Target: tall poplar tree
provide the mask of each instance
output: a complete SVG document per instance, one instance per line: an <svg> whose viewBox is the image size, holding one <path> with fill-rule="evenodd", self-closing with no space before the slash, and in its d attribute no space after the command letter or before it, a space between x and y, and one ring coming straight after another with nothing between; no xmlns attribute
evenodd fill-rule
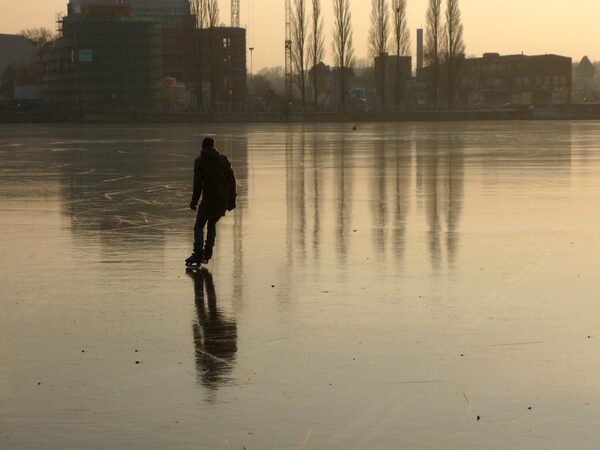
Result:
<svg viewBox="0 0 600 450"><path fill-rule="evenodd" d="M447 72L448 90L448 106L451 110L455 105L457 84L460 67L460 61L465 52L465 44L463 38L463 26L459 4L459 0L447 0L447 7L445 16L446 22L444 32L444 56Z"/></svg>
<svg viewBox="0 0 600 450"><path fill-rule="evenodd" d="M441 46L443 34L441 19L441 6L442 0L429 0L429 5L426 18L427 26L427 32L425 52L425 57L426 63L432 72L432 90L434 107L437 107L439 103L439 78L441 55Z"/></svg>
<svg viewBox="0 0 600 450"><path fill-rule="evenodd" d="M292 26L293 37L292 56L293 65L295 73L295 79L297 87L300 92L303 109L306 104L306 51L307 29L306 0L295 0L293 13Z"/></svg>
<svg viewBox="0 0 600 450"><path fill-rule="evenodd" d="M402 88L400 80L400 56L410 56L410 34L407 22L407 0L392 0L393 22L393 33L394 47L396 58L396 90L395 94L396 106L399 109L402 95Z"/></svg>
<svg viewBox="0 0 600 450"><path fill-rule="evenodd" d="M333 0L334 10L334 31L333 52L335 63L339 71L339 87L341 104L345 109L347 92L350 75L354 65L354 60L353 35L351 21L351 14L349 6L349 0Z"/></svg>
<svg viewBox="0 0 600 450"><path fill-rule="evenodd" d="M313 99L315 109L318 105L318 91L319 75L318 67L324 56L324 29L321 8L321 4L320 0L312 0L312 7L311 28L309 50L309 60L312 67Z"/></svg>
<svg viewBox="0 0 600 450"><path fill-rule="evenodd" d="M390 28L389 27L389 12L387 0L372 0L371 25L369 39L369 49L374 62L374 66L377 70L376 76L378 80L378 92L382 108L385 104L386 59ZM378 67L376 63L377 58L380 62Z"/></svg>

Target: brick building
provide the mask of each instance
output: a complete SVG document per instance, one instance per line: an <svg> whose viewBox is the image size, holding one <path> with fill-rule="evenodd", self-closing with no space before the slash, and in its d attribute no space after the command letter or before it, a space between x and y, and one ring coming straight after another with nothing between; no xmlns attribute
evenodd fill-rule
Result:
<svg viewBox="0 0 600 450"><path fill-rule="evenodd" d="M499 107L507 105L532 105L541 106L567 104L571 102L572 83L572 62L571 58L556 55L539 55L535 56L519 55L513 55L501 56L495 53L489 53L480 58L469 58L464 60L459 78L459 104L471 107Z"/></svg>
<svg viewBox="0 0 600 450"><path fill-rule="evenodd" d="M531 56L521 54L502 56L496 53L488 53L478 58L462 58L457 61L456 88L455 105L460 108L493 108L524 105L543 106L567 104L571 103L572 87L572 62L571 58L551 54ZM439 69L439 90L440 106L447 104L447 70L443 64ZM433 67L425 67L419 74L419 81L427 83L431 91Z"/></svg>

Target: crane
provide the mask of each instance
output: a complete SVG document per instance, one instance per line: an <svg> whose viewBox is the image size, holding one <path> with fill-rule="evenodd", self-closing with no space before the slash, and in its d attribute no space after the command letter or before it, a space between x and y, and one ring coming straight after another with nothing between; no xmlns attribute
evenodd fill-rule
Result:
<svg viewBox="0 0 600 450"><path fill-rule="evenodd" d="M231 26L237 28L241 27L240 26L240 0L231 0Z"/></svg>
<svg viewBox="0 0 600 450"><path fill-rule="evenodd" d="M292 40L291 19L292 13L290 0L285 0L285 84L288 100L291 104L293 93L293 86L292 63Z"/></svg>

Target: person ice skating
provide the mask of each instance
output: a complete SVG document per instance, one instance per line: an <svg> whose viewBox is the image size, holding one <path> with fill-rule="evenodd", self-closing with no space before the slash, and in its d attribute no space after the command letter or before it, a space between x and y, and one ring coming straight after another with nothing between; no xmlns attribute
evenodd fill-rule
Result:
<svg viewBox="0 0 600 450"><path fill-rule="evenodd" d="M198 210L194 230L194 244L193 253L186 261L186 266L199 266L207 263L211 260L216 237L216 224L227 212L235 209L237 192L235 175L229 160L225 155L220 154L216 148L214 139L208 137L203 140L201 155L194 161L194 177L193 194L190 206L191 210ZM207 230L206 240L204 243L204 230L205 226Z"/></svg>

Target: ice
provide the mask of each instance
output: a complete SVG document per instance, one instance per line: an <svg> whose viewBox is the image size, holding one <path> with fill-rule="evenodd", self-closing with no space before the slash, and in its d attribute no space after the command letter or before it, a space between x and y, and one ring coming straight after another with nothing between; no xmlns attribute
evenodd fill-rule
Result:
<svg viewBox="0 0 600 450"><path fill-rule="evenodd" d="M599 124L591 122L483 122L358 124L301 125L63 126L0 126L0 448L288 449L482 449L593 449L599 439L600 389L598 324L600 196ZM204 134L216 135L217 146L231 158L239 183L238 209L219 223L215 256L207 271L186 274L183 263L191 250L194 215L189 209L194 161Z"/></svg>

